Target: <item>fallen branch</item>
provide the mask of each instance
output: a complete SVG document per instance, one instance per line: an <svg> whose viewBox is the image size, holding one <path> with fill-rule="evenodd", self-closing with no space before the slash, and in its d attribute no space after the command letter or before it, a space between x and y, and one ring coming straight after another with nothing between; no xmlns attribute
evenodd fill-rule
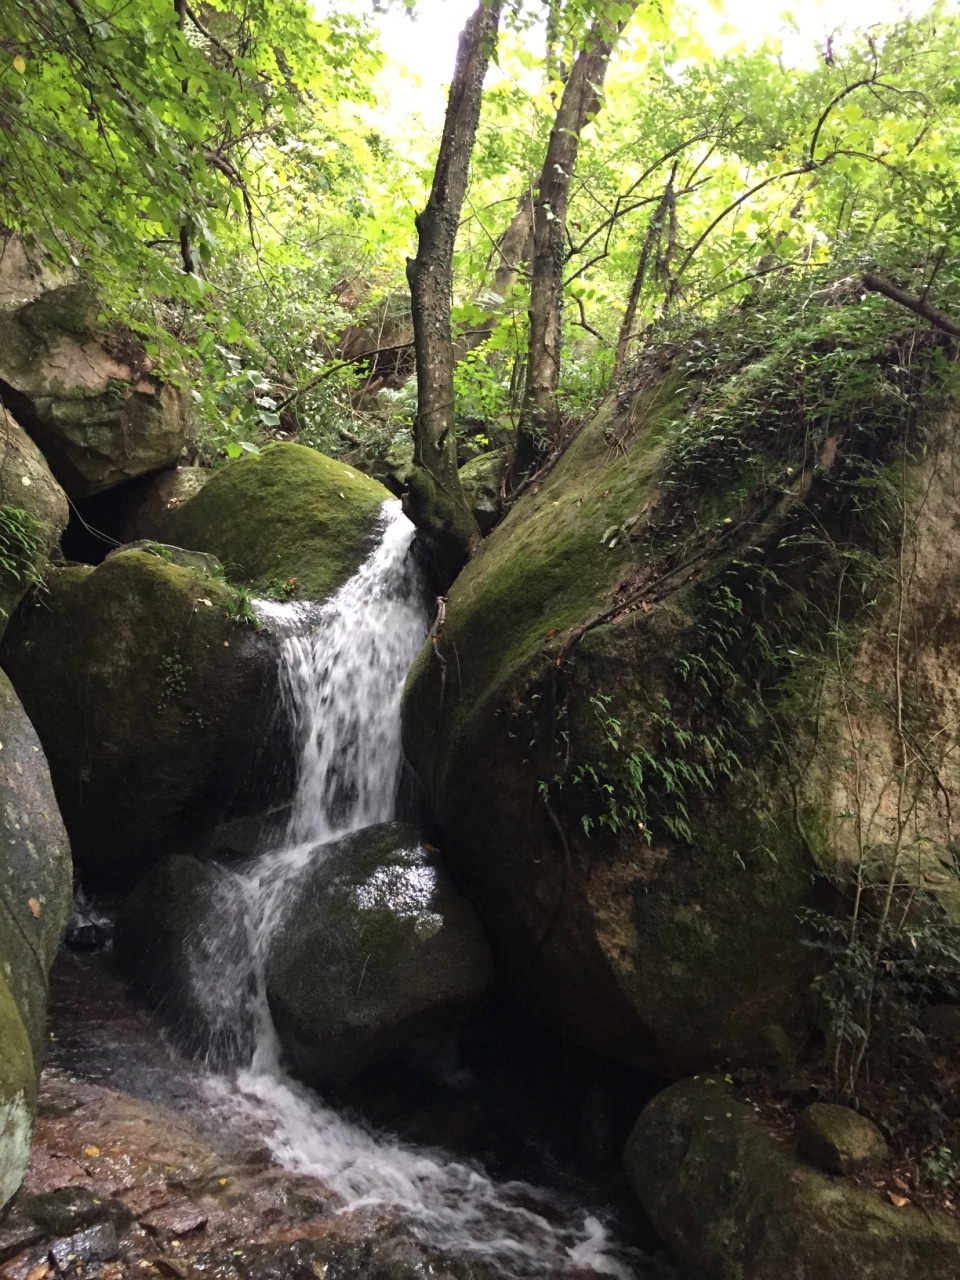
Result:
<svg viewBox="0 0 960 1280"><path fill-rule="evenodd" d="M925 319L936 327L952 336L960 338L960 324L933 307L922 298L915 298L891 283L869 272L864 272L861 276L862 284L867 290L879 293Z"/></svg>

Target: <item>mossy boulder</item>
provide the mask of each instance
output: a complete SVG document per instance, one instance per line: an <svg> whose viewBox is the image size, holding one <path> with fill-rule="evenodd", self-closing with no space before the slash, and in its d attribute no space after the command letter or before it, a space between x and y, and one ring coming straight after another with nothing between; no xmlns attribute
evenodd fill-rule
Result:
<svg viewBox="0 0 960 1280"><path fill-rule="evenodd" d="M82 285L61 283L45 290L29 290L21 300L14 290L7 294L8 305L0 308L0 379L4 384L4 402L42 449L58 481L75 500L176 462L184 447L189 423L188 402L184 393L154 376L151 357L127 329L102 322L96 298Z"/></svg>
<svg viewBox="0 0 960 1280"><path fill-rule="evenodd" d="M33 1053L15 1000L4 977L0 973L0 1211L19 1188L28 1164L36 1099L36 1078Z"/></svg>
<svg viewBox="0 0 960 1280"><path fill-rule="evenodd" d="M189 856L172 855L153 867L124 901L116 923L114 943L120 969L146 1003L161 1013L164 1022L186 1051L217 1055L225 1066L237 1061L233 1049L242 1041L248 1045L251 1029L247 990L237 990L235 966L225 966L226 952L235 945L244 954L249 944L243 914L218 909L219 894L229 893L229 875L219 865ZM209 927L214 916L218 927Z"/></svg>
<svg viewBox="0 0 960 1280"><path fill-rule="evenodd" d="M277 698L277 666L274 642L247 622L244 601L221 580L142 550L119 553L95 568L77 565L49 570L44 597L21 609L6 635L0 656L47 750L53 782L81 876L89 887L118 890L132 886L149 865L167 853L185 849L225 817L257 809L273 787L270 726Z"/></svg>
<svg viewBox="0 0 960 1280"><path fill-rule="evenodd" d="M36 1091L46 1040L47 977L69 912L72 883L70 852L40 742L7 677L0 672L0 1208L19 1186L28 1158Z"/></svg>
<svg viewBox="0 0 960 1280"><path fill-rule="evenodd" d="M523 498L485 541L450 591L443 632L417 656L404 695L404 746L438 814L451 869L485 921L506 982L526 1007L594 1050L670 1074L763 1054L764 1027L794 1024L809 957L799 944L798 914L810 901L814 865L794 822L792 797L763 759L762 735L755 736L756 757L707 795L680 804L672 834L623 795L627 756L653 776L660 758L682 773L685 740L710 740L709 708L697 710L681 668L702 641L704 607L696 591L725 560L707 555L671 577L666 556L642 557L661 496L657 481L665 450L682 417L683 393L669 377L621 405L612 397L570 446L538 491Z"/></svg>
<svg viewBox="0 0 960 1280"><path fill-rule="evenodd" d="M304 446L283 443L269 446L260 454L226 464L195 494L170 513L169 539L181 546L211 552L222 561L232 579L267 594L283 590L294 579L298 598L323 601L353 575L370 549L383 502L392 496L380 484L356 470Z"/></svg>
<svg viewBox="0 0 960 1280"><path fill-rule="evenodd" d="M0 464L0 634L31 583L38 579L51 550L57 543L67 523L69 511L65 494L53 477L40 450L13 417L0 404L0 432L2 436L2 460Z"/></svg>
<svg viewBox="0 0 960 1280"><path fill-rule="evenodd" d="M627 1174L650 1220L690 1280L815 1280L841 1275L850 1280L897 1280L909 1276L948 1280L960 1273L960 1226L953 1218L907 1206L898 1209L874 1193L841 1183L805 1164L779 1136L768 1131L750 1106L733 1098L722 1079L702 1077L675 1084L648 1103L630 1136L624 1157Z"/></svg>
<svg viewBox="0 0 960 1280"><path fill-rule="evenodd" d="M439 1028L477 1009L489 992L494 978L491 958L477 918L411 826L395 823L371 827L315 850L309 866L285 910L282 926L270 944L265 970L268 999L281 1042L297 1073L316 1086L351 1074L421 1034Z"/></svg>
<svg viewBox="0 0 960 1280"><path fill-rule="evenodd" d="M46 760L39 739L7 676L0 672L0 856L0 976L6 981L28 1035L39 1073L46 1037L47 976L68 917L72 889L72 870L69 844L57 805Z"/></svg>

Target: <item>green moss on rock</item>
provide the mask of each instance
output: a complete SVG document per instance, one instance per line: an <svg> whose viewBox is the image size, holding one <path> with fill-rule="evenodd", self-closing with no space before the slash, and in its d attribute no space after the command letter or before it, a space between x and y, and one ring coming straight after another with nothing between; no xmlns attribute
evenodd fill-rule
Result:
<svg viewBox="0 0 960 1280"><path fill-rule="evenodd" d="M4 1207L20 1185L28 1163L36 1098L36 1083L34 1061L29 1040L16 1004L4 977L0 973L0 1211Z"/></svg>
<svg viewBox="0 0 960 1280"><path fill-rule="evenodd" d="M765 1024L794 1028L811 956L799 946L799 913L810 903L813 867L783 778L769 768L767 729L734 706L735 727L721 732L710 718L719 714L717 690L694 693L694 674L710 664L704 650L712 583L735 550L725 546L676 573L656 527L663 460L682 419L682 393L674 377L619 403L612 399L575 440L538 491L522 499L484 543L451 590L442 635L420 652L408 679L404 700L404 743L440 817L450 864L490 930L505 978L523 1004L591 1048L671 1074L754 1055ZM653 811L663 798L674 805L685 835L672 838L619 792L630 761ZM607 624L582 632L648 582L651 600ZM684 754L689 741L704 745L696 772Z"/></svg>
<svg viewBox="0 0 960 1280"><path fill-rule="evenodd" d="M796 1132L798 1149L801 1155L826 1172L848 1176L884 1162L890 1154L887 1144L880 1131L873 1122L848 1107L824 1103L814 1103L805 1108L798 1118Z"/></svg>
<svg viewBox="0 0 960 1280"><path fill-rule="evenodd" d="M952 1280L960 1271L960 1228L954 1219L908 1206L898 1210L875 1194L844 1184L810 1168L779 1138L766 1130L750 1106L734 1099L721 1079L703 1077L674 1084L648 1104L629 1137L624 1159L627 1174L650 1220L685 1273L701 1280L783 1280L843 1276L850 1280L901 1280L909 1275L931 1280Z"/></svg>
<svg viewBox="0 0 960 1280"><path fill-rule="evenodd" d="M72 890L72 867L68 841L56 802L46 761L37 735L6 674L0 673L0 892L0 974L7 983L28 1033L39 1072L46 1040L47 975L54 958L68 914Z"/></svg>
<svg viewBox="0 0 960 1280"><path fill-rule="evenodd" d="M71 566L49 571L47 596L38 606L19 612L4 641L3 662L47 750L54 786L84 882L116 890L129 886L162 854L183 848L227 815L260 804L271 779L263 757L268 748L263 732L276 698L276 660L271 639L243 623L233 591L222 581L143 551L124 551L97 567Z"/></svg>
<svg viewBox="0 0 960 1280"><path fill-rule="evenodd" d="M472 1010L487 996L493 977L491 958L476 916L422 844L418 832L407 824L391 823L371 827L325 846L322 858L314 859L296 900L286 912L281 930L271 941L266 967L267 993L282 1044L299 1073L316 1085L351 1074L420 1034L437 1028Z"/></svg>
<svg viewBox="0 0 960 1280"><path fill-rule="evenodd" d="M302 445L274 444L260 454L228 463L170 516L169 539L181 546L214 553L224 564L232 578L267 594L295 578L299 597L321 601L338 589L356 571L368 552L383 502L392 496L380 484L352 468Z"/></svg>
<svg viewBox="0 0 960 1280"><path fill-rule="evenodd" d="M150 870L124 902L116 923L115 946L119 966L136 991L150 1006L161 1011L166 1025L174 1030L182 1047L200 1053L225 1046L211 1046L209 1038L209 1011L199 1007L195 974L214 971L223 958L206 949L208 913L217 912L216 897L224 873L213 863L180 854L165 858ZM242 1016L239 1009L233 1026L229 1014L222 1006L219 1010L228 1033L242 1034ZM234 922L244 936L236 941L239 948L247 944L243 917ZM244 992L229 992L230 996L242 1000Z"/></svg>

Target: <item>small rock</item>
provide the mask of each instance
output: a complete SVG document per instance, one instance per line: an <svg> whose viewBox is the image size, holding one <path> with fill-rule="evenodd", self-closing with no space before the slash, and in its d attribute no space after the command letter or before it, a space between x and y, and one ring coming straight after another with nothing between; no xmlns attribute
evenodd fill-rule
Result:
<svg viewBox="0 0 960 1280"><path fill-rule="evenodd" d="M24 1209L30 1216L48 1235L63 1236L76 1232L108 1216L103 1201L85 1186L61 1187L48 1193L31 1197L24 1202Z"/></svg>
<svg viewBox="0 0 960 1280"><path fill-rule="evenodd" d="M42 1237L43 1231L20 1206L15 1206L5 1217L0 1227L0 1263L36 1242Z"/></svg>
<svg viewBox="0 0 960 1280"><path fill-rule="evenodd" d="M827 1172L847 1176L883 1162L889 1154L888 1146L880 1131L873 1122L849 1108L833 1104L813 1103L804 1109L798 1118L796 1132L798 1151L806 1160Z"/></svg>
<svg viewBox="0 0 960 1280"><path fill-rule="evenodd" d="M183 1236L203 1228L207 1222L207 1215L198 1209L196 1205L188 1201L183 1201L156 1209L141 1218L142 1224L158 1235L173 1237Z"/></svg>
<svg viewBox="0 0 960 1280"><path fill-rule="evenodd" d="M51 1245L50 1253L58 1270L79 1272L91 1263L104 1262L117 1256L119 1245L116 1232L112 1224L105 1222L91 1227L75 1235L57 1240Z"/></svg>
<svg viewBox="0 0 960 1280"><path fill-rule="evenodd" d="M206 552L187 549L149 539L141 539L115 547L109 552L106 560L128 551L141 550L157 556L161 559L183 568L192 569L204 574L219 576L223 574L223 566L217 557Z"/></svg>

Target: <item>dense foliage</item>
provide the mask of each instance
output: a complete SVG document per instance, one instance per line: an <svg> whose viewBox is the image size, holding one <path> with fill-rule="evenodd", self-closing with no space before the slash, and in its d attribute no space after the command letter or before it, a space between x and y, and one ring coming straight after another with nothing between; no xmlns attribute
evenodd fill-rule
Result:
<svg viewBox="0 0 960 1280"><path fill-rule="evenodd" d="M382 121L375 112L376 75L383 62L369 20L332 3L316 18L306 4L272 0L144 0L42 0L5 7L0 17L0 109L7 143L0 158L0 221L97 283L105 304L147 337L152 354L187 367L199 406L200 440L209 458L282 427L328 449L343 446L342 431L383 451L407 430L409 403L367 399L358 415L359 387L398 389L410 372L403 264L415 247L413 218L431 180L431 138L417 122ZM910 290L950 308L960 198L952 158L958 126L957 19L946 10L824 46L802 67L789 67L775 45L715 55L685 20L660 7L641 6L616 50L599 111L586 130L571 188L565 267L566 323L560 392L567 412L578 413L606 388L615 365L631 358L667 313L711 313L815 267L836 263L837 276L878 264ZM570 59L601 10L609 20L631 5L555 2L510 5L485 100L455 264L457 325L485 336L466 353L457 376L460 417L509 427L521 404L528 298L523 262L506 298L492 291L499 243L519 201L535 182ZM355 357L382 346L391 349L377 364Z"/></svg>

